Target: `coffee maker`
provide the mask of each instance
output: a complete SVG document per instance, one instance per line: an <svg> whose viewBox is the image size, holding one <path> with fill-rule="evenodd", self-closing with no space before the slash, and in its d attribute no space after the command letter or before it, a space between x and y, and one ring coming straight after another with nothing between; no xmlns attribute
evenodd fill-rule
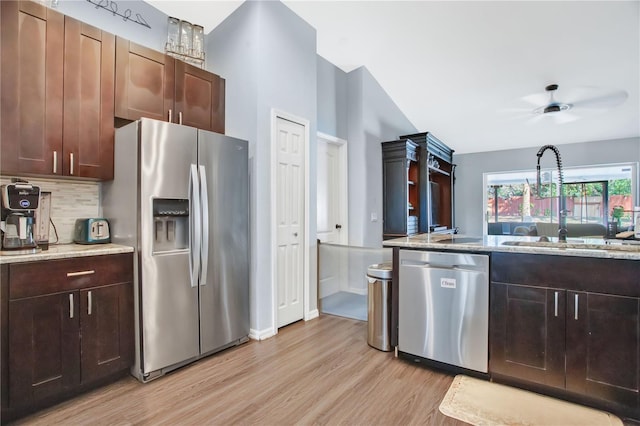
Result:
<svg viewBox="0 0 640 426"><path fill-rule="evenodd" d="M34 236L35 212L38 207L40 192L40 187L21 181L10 184L2 185L1 190L2 205L1 206L1 219L0 223L1 239L0 241L2 250L36 250L37 244Z"/></svg>

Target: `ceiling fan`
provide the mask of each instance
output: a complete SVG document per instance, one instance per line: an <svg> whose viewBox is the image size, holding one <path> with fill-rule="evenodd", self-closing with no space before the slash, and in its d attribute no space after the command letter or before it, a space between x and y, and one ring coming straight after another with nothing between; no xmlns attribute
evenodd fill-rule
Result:
<svg viewBox="0 0 640 426"><path fill-rule="evenodd" d="M570 122L590 115L604 112L623 103L629 95L625 90L601 88L588 86L559 90L559 84L550 84L545 87L544 93L536 93L519 98L520 103L527 103L527 107L509 109L508 111L521 113L518 118L525 118L528 125L544 120L550 120L559 124Z"/></svg>

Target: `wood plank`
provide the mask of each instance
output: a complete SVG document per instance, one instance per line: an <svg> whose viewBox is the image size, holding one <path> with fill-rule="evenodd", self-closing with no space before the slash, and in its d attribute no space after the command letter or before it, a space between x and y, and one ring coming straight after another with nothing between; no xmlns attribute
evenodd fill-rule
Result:
<svg viewBox="0 0 640 426"><path fill-rule="evenodd" d="M112 424L117 423L146 424L271 424L312 423L329 424L346 423L369 424L420 424L461 425L466 424L440 414L438 407L453 378L449 375L422 367L369 347L366 342L366 322L324 315L311 321L295 323L280 330L276 337L262 341L253 341L206 358L147 384L142 384L130 377L33 415L18 422L27 425L71 424Z"/></svg>

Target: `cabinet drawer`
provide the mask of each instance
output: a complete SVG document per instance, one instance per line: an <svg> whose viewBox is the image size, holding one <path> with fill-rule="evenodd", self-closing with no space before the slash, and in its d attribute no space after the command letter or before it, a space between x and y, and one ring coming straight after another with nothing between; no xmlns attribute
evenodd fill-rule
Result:
<svg viewBox="0 0 640 426"><path fill-rule="evenodd" d="M11 264L9 270L9 298L14 299L98 286L131 281L133 275L132 253L107 255L34 262Z"/></svg>

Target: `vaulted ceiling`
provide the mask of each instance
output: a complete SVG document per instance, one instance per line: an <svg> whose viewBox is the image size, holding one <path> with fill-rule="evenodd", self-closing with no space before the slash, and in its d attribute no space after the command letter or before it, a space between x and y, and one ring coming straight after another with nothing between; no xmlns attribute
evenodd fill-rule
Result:
<svg viewBox="0 0 640 426"><path fill-rule="evenodd" d="M411 122L421 131L431 131L459 153L614 139L640 136L640 1L283 1L287 6L316 29L318 54L346 72L364 65L373 75ZM164 13L204 25L207 34L240 5L240 1L164 1L147 1ZM558 83L555 100L572 106L568 111L548 114L535 114L532 110L549 102L545 86Z"/></svg>

